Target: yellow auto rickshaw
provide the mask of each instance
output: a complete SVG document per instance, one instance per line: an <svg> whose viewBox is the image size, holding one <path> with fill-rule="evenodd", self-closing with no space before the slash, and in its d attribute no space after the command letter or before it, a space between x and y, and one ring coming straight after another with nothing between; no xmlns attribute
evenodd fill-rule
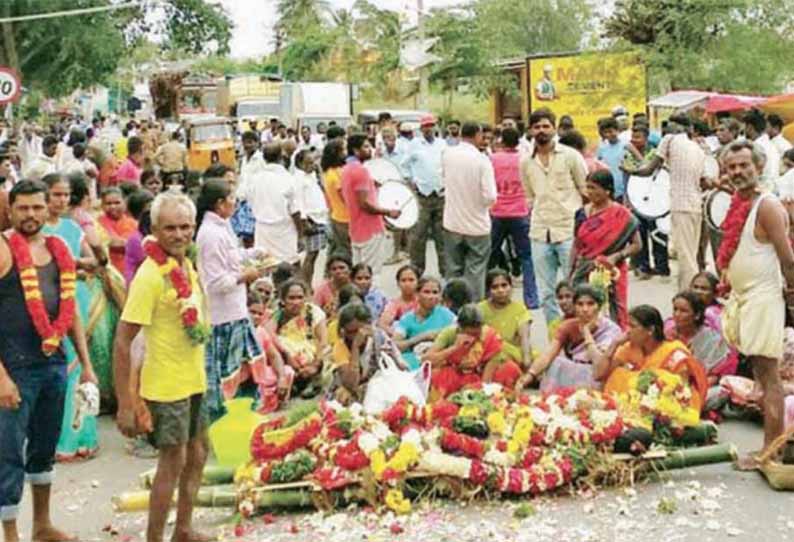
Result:
<svg viewBox="0 0 794 542"><path fill-rule="evenodd" d="M212 118L196 119L188 121L187 139L188 153L188 169L196 171L204 171L217 162L232 168L236 168L236 160L233 134L229 119L222 117L214 117Z"/></svg>

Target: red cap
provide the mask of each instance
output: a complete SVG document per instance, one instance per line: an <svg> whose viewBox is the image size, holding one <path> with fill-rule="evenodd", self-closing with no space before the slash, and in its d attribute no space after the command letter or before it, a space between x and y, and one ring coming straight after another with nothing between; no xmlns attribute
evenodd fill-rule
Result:
<svg viewBox="0 0 794 542"><path fill-rule="evenodd" d="M437 123L436 118L432 115L426 115L420 118L420 127L421 127L429 125L434 125Z"/></svg>

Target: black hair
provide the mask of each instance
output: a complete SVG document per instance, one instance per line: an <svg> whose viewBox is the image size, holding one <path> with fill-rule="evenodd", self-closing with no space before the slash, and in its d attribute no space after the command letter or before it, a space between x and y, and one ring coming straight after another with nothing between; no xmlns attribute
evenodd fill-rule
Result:
<svg viewBox="0 0 794 542"><path fill-rule="evenodd" d="M599 130L614 129L619 131L619 126L617 120L613 117L605 117L598 120L598 126Z"/></svg>
<svg viewBox="0 0 794 542"><path fill-rule="evenodd" d="M574 127L574 123L573 118L569 115L564 115L560 117L559 126L560 127L566 126L565 127L573 129Z"/></svg>
<svg viewBox="0 0 794 542"><path fill-rule="evenodd" d="M792 149L789 149L783 153L783 158L786 158L787 160L794 161L794 148L790 148Z"/></svg>
<svg viewBox="0 0 794 542"><path fill-rule="evenodd" d="M136 136L128 138L127 145L128 155L132 155L138 153L143 147L143 143L142 139Z"/></svg>
<svg viewBox="0 0 794 542"><path fill-rule="evenodd" d="M563 135L559 137L559 143L572 148L582 153L586 149L587 143L585 138L578 130L573 129L568 131Z"/></svg>
<svg viewBox="0 0 794 542"><path fill-rule="evenodd" d="M57 172L53 172L55 173L50 173L44 176L40 181L46 186L48 190L57 184L63 182L70 184L68 179L62 174Z"/></svg>
<svg viewBox="0 0 794 542"><path fill-rule="evenodd" d="M143 170L141 174L140 181L141 186L145 185L149 180L151 178L157 177L158 175L157 171L153 169L149 168Z"/></svg>
<svg viewBox="0 0 794 542"><path fill-rule="evenodd" d="M361 303L365 302L364 298L359 289L353 284L347 284L340 288L337 294L337 298L338 306L341 307L351 303L358 299Z"/></svg>
<svg viewBox="0 0 794 542"><path fill-rule="evenodd" d="M328 129L326 133L326 137L329 142L332 140L339 138L346 138L346 130L342 127L335 124L330 126L330 123Z"/></svg>
<svg viewBox="0 0 794 542"><path fill-rule="evenodd" d="M280 262L276 267L271 276L274 284L274 288L278 289L282 285L293 278L295 274L295 270L292 264L285 262Z"/></svg>
<svg viewBox="0 0 794 542"><path fill-rule="evenodd" d="M104 188L101 192L100 196L100 200L103 200L106 196L113 195L117 195L123 197L123 194L120 188L116 186L111 186Z"/></svg>
<svg viewBox="0 0 794 542"><path fill-rule="evenodd" d="M279 290L279 310L278 312L276 334L280 331L283 325L287 323L286 314L284 310L284 303L290 289L296 286L300 287L307 297L309 292L307 285L301 279L292 278L282 284ZM312 340L314 331L313 328L313 312L311 309L307 311L306 318L307 339Z"/></svg>
<svg viewBox="0 0 794 542"><path fill-rule="evenodd" d="M767 123L771 126L779 130L784 127L784 122L782 118L778 114L772 113L767 116Z"/></svg>
<svg viewBox="0 0 794 542"><path fill-rule="evenodd" d="M711 131L707 123L696 119L693 123L693 129L695 134L705 137L711 135Z"/></svg>
<svg viewBox="0 0 794 542"><path fill-rule="evenodd" d="M457 315L457 323L459 328L475 327L482 326L484 322L483 316L476 304L470 303L461 307Z"/></svg>
<svg viewBox="0 0 794 542"><path fill-rule="evenodd" d="M543 120L547 120L553 125L551 126L556 126L556 117L554 113L550 110L546 108L541 108L531 113L529 117L529 127L533 126Z"/></svg>
<svg viewBox="0 0 794 542"><path fill-rule="evenodd" d="M579 298L585 297L589 297L594 300L599 307L603 306L605 302L605 298L604 291L589 284L585 283L577 286L574 290L573 300L575 304Z"/></svg>
<svg viewBox="0 0 794 542"><path fill-rule="evenodd" d="M217 163L210 166L204 173L204 178L208 180L209 179L222 179L229 172L235 170L221 163Z"/></svg>
<svg viewBox="0 0 794 542"><path fill-rule="evenodd" d="M502 142L505 147L513 148L518 146L520 135L516 129L512 128L504 128L501 133L501 138Z"/></svg>
<svg viewBox="0 0 794 542"><path fill-rule="evenodd" d="M349 155L354 155L356 151L362 148L368 139L366 135L361 133L356 133L349 136L347 140L348 152Z"/></svg>
<svg viewBox="0 0 794 542"><path fill-rule="evenodd" d="M345 164L345 159L342 152L345 148L345 143L344 139L330 139L323 149L321 160L321 167L322 171L326 171L332 168L339 167L343 167Z"/></svg>
<svg viewBox="0 0 794 542"><path fill-rule="evenodd" d="M447 122L447 126L454 125L460 126L461 125L460 121L459 121L455 119L451 119Z"/></svg>
<svg viewBox="0 0 794 542"><path fill-rule="evenodd" d="M90 195L89 185L87 179L83 173L76 173L69 176L68 180L70 187L70 199L69 204L73 207L80 205L86 197Z"/></svg>
<svg viewBox="0 0 794 542"><path fill-rule="evenodd" d="M151 214L150 209L147 209L142 212L138 221L138 230L144 237L151 234Z"/></svg>
<svg viewBox="0 0 794 542"><path fill-rule="evenodd" d="M440 289L442 286L442 281L438 278L433 276L423 275L418 281L417 287L417 291L422 289L425 284L431 283L435 283Z"/></svg>
<svg viewBox="0 0 794 542"><path fill-rule="evenodd" d="M75 159L81 160L85 156L86 148L85 143L75 143L72 147L72 153Z"/></svg>
<svg viewBox="0 0 794 542"><path fill-rule="evenodd" d="M48 188L43 182L36 180L21 180L13 186L9 193L8 200L9 198L9 205L13 205L17 197L23 195L34 195L40 193L47 194Z"/></svg>
<svg viewBox="0 0 794 542"><path fill-rule="evenodd" d="M384 121L388 121L392 120L392 115L388 112L380 112L378 116L378 123L380 123Z"/></svg>
<svg viewBox="0 0 794 542"><path fill-rule="evenodd" d="M118 185L125 199L129 197L129 196L140 188L137 184L130 182L125 181Z"/></svg>
<svg viewBox="0 0 794 542"><path fill-rule="evenodd" d="M401 277L404 272L409 271L414 273L418 281L421 277L421 273L419 269L415 266L411 264L405 264L398 269L395 275L395 280L398 284Z"/></svg>
<svg viewBox="0 0 794 542"><path fill-rule="evenodd" d="M196 206L197 210L196 229L198 230L206 213L214 210L218 200L226 199L231 193L231 189L229 183L221 179L211 179L202 185Z"/></svg>
<svg viewBox="0 0 794 542"><path fill-rule="evenodd" d="M58 141L58 139L53 135L48 135L43 138L42 143L42 148L44 148L49 147L53 145L57 145Z"/></svg>
<svg viewBox="0 0 794 542"><path fill-rule="evenodd" d="M301 163L305 160L307 155L309 155L313 152L313 148L309 149L310 148L305 148L298 151L295 157L294 164L297 169Z"/></svg>
<svg viewBox="0 0 794 542"><path fill-rule="evenodd" d="M648 305L640 305L631 309L629 312L630 317L637 321L641 326L651 331L655 340L662 341L665 339L664 330L664 322L660 313L655 307Z"/></svg>
<svg viewBox="0 0 794 542"><path fill-rule="evenodd" d="M562 280L556 285L555 290L555 296L559 295L560 291L564 289L566 289L570 290L574 293L574 289L570 282L566 280Z"/></svg>
<svg viewBox="0 0 794 542"><path fill-rule="evenodd" d="M498 278L502 277L506 279L508 283L512 286L512 278L509 272L503 269L499 268L494 268L487 272L485 279L486 290L490 290L492 286L494 281Z"/></svg>
<svg viewBox="0 0 794 542"><path fill-rule="evenodd" d="M365 270L369 272L371 276L374 276L373 270L371 266L365 262L361 262L354 265L351 270L351 278L355 277L360 271Z"/></svg>
<svg viewBox="0 0 794 542"><path fill-rule="evenodd" d="M466 122L462 125L460 133L461 137L466 138L473 138L479 133L483 131L483 127L479 124L474 122Z"/></svg>
<svg viewBox="0 0 794 542"><path fill-rule="evenodd" d="M716 294L716 291L719 284L719 278L714 274L709 271L705 270L700 272L695 275L690 283L690 288L695 279L702 278L706 279L712 291L712 293Z"/></svg>
<svg viewBox="0 0 794 542"><path fill-rule="evenodd" d="M646 138L649 136L649 129L647 125L645 124L639 123L635 123L633 127L632 128L632 132L638 132L643 133Z"/></svg>
<svg viewBox="0 0 794 542"><path fill-rule="evenodd" d="M677 124L686 128L688 128L692 125L692 121L687 115L683 113L674 114L669 117L669 121L673 123Z"/></svg>
<svg viewBox="0 0 794 542"><path fill-rule="evenodd" d="M242 134L242 141L254 141L258 143L259 139L257 135L254 131L248 130Z"/></svg>
<svg viewBox="0 0 794 542"><path fill-rule="evenodd" d="M587 180L599 186L609 193L611 199L614 195L614 179L610 171L606 169L598 169L588 175Z"/></svg>
<svg viewBox="0 0 794 542"><path fill-rule="evenodd" d="M695 292L688 290L677 293L673 298L673 303L679 299L683 299L688 302L695 316L695 322L698 328L702 326L705 320L705 306L703 302Z"/></svg>
<svg viewBox="0 0 794 542"><path fill-rule="evenodd" d="M143 213L146 207L154 198L153 194L148 190L144 189L140 189L128 196L127 203L127 209L130 215L135 219L140 221L142 213Z"/></svg>
<svg viewBox="0 0 794 542"><path fill-rule="evenodd" d="M340 332L345 326L354 321L371 323L372 319L372 313L366 305L359 303L351 303L343 305L338 314L338 323Z"/></svg>
<svg viewBox="0 0 794 542"><path fill-rule="evenodd" d="M265 162L270 163L278 163L282 158L283 152L281 146L277 143L272 143L264 146L262 153Z"/></svg>
<svg viewBox="0 0 794 542"><path fill-rule="evenodd" d="M448 304L448 308L455 314L465 305L473 301L473 292L467 281L461 278L452 278L444 287L442 295L442 299Z"/></svg>
<svg viewBox="0 0 794 542"><path fill-rule="evenodd" d="M350 259L343 255L337 254L329 256L326 262L325 271L326 269L326 274L330 272L331 267L333 263L339 262L343 262L347 265L348 269L352 269L353 265Z"/></svg>
<svg viewBox="0 0 794 542"><path fill-rule="evenodd" d="M247 296L246 307L250 307L252 305L256 304L260 304L264 305L265 304L263 296L256 290L252 290L248 289Z"/></svg>

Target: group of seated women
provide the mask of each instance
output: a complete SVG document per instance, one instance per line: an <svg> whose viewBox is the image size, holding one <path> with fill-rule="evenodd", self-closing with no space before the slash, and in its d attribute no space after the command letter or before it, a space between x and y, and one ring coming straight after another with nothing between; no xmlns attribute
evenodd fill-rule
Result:
<svg viewBox="0 0 794 542"><path fill-rule="evenodd" d="M388 354L402 369L414 371L429 363L431 370L431 401L465 388L495 382L516 393L536 385L544 392L569 387L584 387L614 392L625 392L632 373L649 369L674 372L690 384L698 409L707 405L711 390L718 390L720 377L735 373L739 358L723 339L719 325L721 307L715 298L716 278L705 272L695 277L690 289L673 297L673 316L665 322L657 309L644 304L629 311L627 330L623 330L606 312L604 292L586 283L573 288L563 282L557 289L557 297L563 317L549 326L550 342L541 355L533 352L530 330L533 317L522 301L513 299L511 274L498 268L489 272L486 281L487 299L474 301L467 286L454 280L444 286L439 279L421 275L410 264L400 268L395 276L400 295L389 301L372 283L372 270L366 265L353 266L345 258L333 257L327 262L327 280L317 287L312 298L309 288L300 280L259 281L252 286L249 308L271 365L271 397L262 399L270 410L288 395L317 396L321 394L344 403L363 400L368 380L378 371L380 357ZM278 302L271 302L274 290L278 292Z"/></svg>

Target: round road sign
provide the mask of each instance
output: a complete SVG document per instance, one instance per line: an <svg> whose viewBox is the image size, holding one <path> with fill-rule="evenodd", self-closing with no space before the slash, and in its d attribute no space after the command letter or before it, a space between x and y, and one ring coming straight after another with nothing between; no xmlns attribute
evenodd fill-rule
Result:
<svg viewBox="0 0 794 542"><path fill-rule="evenodd" d="M21 85L20 80L15 70L7 67L0 67L0 105L2 105L16 101L19 97L21 93Z"/></svg>

